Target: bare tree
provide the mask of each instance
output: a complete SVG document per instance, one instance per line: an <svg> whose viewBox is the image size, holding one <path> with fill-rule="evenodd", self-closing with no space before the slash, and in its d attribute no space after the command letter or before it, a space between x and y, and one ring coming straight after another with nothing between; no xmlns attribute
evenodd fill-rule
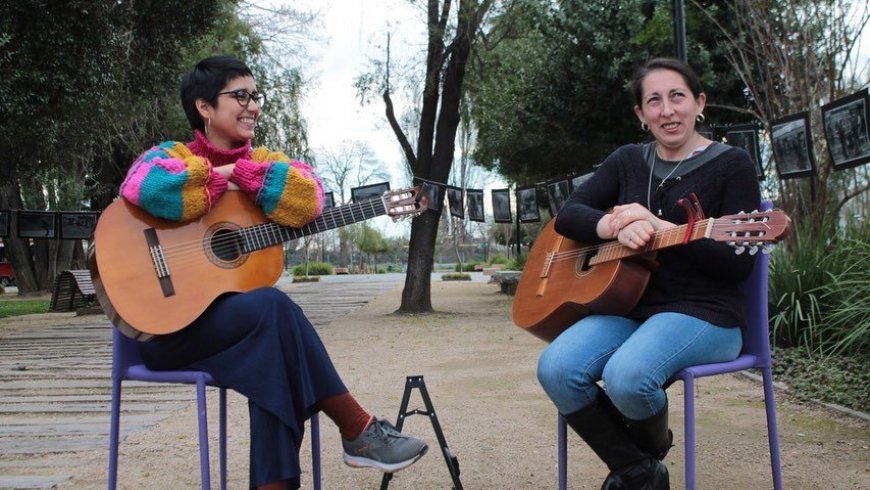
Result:
<svg viewBox="0 0 870 490"><path fill-rule="evenodd" d="M813 2L790 0L766 2L724 1L732 25L725 26L716 10L703 8L697 0L692 3L704 12L709 20L717 25L731 49L726 51L730 64L745 85L752 107L750 111L769 130L771 121L796 112L810 110L813 135L813 151L818 163L817 173L806 179L779 180L778 192L784 207L794 216L811 216L815 225L819 226L825 213L831 209L837 212L849 201L857 197L867 200L868 176L866 167L852 170L855 179L834 174L823 134L820 106L867 85L868 61L860 56L858 42L870 18L870 7L866 2L846 0L820 0ZM866 202L861 202L860 208L866 210Z"/></svg>
<svg viewBox="0 0 870 490"><path fill-rule="evenodd" d="M321 150L316 158L318 173L323 180L326 188L337 194L339 198L335 204L347 204L350 199L350 189L370 183L389 180L390 175L376 158L372 150L366 142L346 140L333 150ZM348 233L339 233L339 260L347 263L352 260L352 252L349 248Z"/></svg>
<svg viewBox="0 0 870 490"><path fill-rule="evenodd" d="M398 141L413 176L437 183L446 183L453 163L456 136L460 118L460 107L468 63L485 16L493 5L493 0L457 0L455 12L452 0L425 0L427 33L425 68L415 148L396 116L390 82L390 64L389 41L387 45L386 61L381 67L383 71L382 95L387 119ZM412 313L432 311L430 282L439 220L441 211L423 213L412 221L407 274L400 307L398 311ZM358 85L366 85L363 80Z"/></svg>

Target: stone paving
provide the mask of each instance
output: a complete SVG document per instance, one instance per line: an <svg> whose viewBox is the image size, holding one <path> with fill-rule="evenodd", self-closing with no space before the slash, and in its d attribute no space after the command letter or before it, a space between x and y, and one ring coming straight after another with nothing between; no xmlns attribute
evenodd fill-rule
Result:
<svg viewBox="0 0 870 490"><path fill-rule="evenodd" d="M68 478L68 470L82 463L77 456L77 452L108 447L109 416L111 392L111 327L104 314L76 316L70 312L6 318L0 334L0 489L49 488ZM291 296L302 308L315 326L322 326L354 311L388 290L400 286L405 276L396 274L384 276L355 276L316 283L293 284L284 279L276 286ZM195 401L195 391L190 386L125 382L122 401L121 438L133 431L145 430Z"/></svg>

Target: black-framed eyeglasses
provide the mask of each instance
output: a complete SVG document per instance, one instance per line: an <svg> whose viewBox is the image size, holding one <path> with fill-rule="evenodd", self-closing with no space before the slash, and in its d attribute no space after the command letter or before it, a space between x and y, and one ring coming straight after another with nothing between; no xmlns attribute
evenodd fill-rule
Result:
<svg viewBox="0 0 870 490"><path fill-rule="evenodd" d="M258 106L262 108L266 102L266 94L259 92L248 92L245 88L231 91L217 93L216 96L225 95L229 95L233 98L243 107L247 108L251 100L257 103Z"/></svg>

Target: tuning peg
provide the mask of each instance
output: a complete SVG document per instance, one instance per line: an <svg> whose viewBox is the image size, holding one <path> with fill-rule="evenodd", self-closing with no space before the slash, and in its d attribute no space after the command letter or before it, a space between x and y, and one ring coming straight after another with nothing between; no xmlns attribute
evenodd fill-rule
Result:
<svg viewBox="0 0 870 490"><path fill-rule="evenodd" d="M752 257L753 256L757 253L759 248L757 245L754 245L749 248L749 253Z"/></svg>
<svg viewBox="0 0 870 490"><path fill-rule="evenodd" d="M736 246L735 249L735 254L738 255L742 254L746 249L745 247L741 245L742 246Z"/></svg>
<svg viewBox="0 0 870 490"><path fill-rule="evenodd" d="M761 249L762 253L766 255L770 254L771 251L773 247L771 244L766 244L761 247Z"/></svg>

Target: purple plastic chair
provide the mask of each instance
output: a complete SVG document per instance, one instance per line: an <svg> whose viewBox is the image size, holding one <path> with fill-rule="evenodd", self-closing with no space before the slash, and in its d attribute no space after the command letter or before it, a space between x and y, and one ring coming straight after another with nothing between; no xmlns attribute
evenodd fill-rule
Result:
<svg viewBox="0 0 870 490"><path fill-rule="evenodd" d="M200 371L152 371L145 366L139 352L136 341L125 336L113 327L112 392L110 432L108 490L116 489L119 440L120 412L122 381L127 380L154 382L192 384L196 385L198 414L200 457L202 489L211 489L206 398L206 385L217 386L210 374ZM221 489L227 489L226 387L219 387L220 419L220 459ZM313 489L318 490L321 486L319 416L315 414L310 418L311 437Z"/></svg>
<svg viewBox="0 0 870 490"><path fill-rule="evenodd" d="M748 324L743 329L743 349L741 355L735 360L728 362L691 366L678 372L671 381L682 380L684 384L685 478L685 488L695 490L695 424L694 401L694 379L703 377L736 372L752 368L760 370L762 374L772 475L775 490L782 490L782 483L777 425L776 420L769 335L768 304L768 255L759 252L755 267L749 278L744 283L746 298L744 305ZM567 489L567 424L559 414L557 420L558 470L559 490ZM772 210L772 201L764 200L761 211Z"/></svg>

